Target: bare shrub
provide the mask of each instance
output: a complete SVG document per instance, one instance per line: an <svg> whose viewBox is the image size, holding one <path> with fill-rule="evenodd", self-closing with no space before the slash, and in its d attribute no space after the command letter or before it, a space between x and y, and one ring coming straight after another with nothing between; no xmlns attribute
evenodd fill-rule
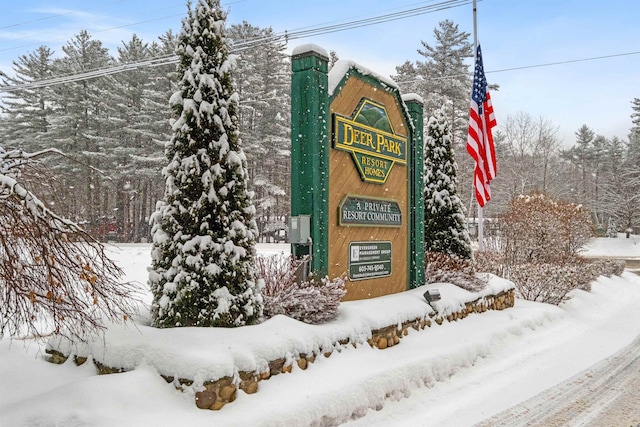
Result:
<svg viewBox="0 0 640 427"><path fill-rule="evenodd" d="M503 254L501 252L493 251L480 251L475 253L473 262L475 271L490 273L500 277L505 277L506 273L506 267Z"/></svg>
<svg viewBox="0 0 640 427"><path fill-rule="evenodd" d="M588 262L572 262L567 264L533 263L524 263L511 267L507 278L515 283L517 292L520 297L527 300L547 303L557 305L568 299L568 294L575 289L590 291L592 282L598 275Z"/></svg>
<svg viewBox="0 0 640 427"><path fill-rule="evenodd" d="M475 258L476 270L490 272L513 281L520 296L525 299L555 304L559 304L567 298L568 293L574 289L590 290L590 283L600 274L595 266L578 257L579 251L592 236L591 222L588 213L579 205L555 200L543 194L535 193L517 197L500 220L499 234L491 247L495 251L478 253Z"/></svg>
<svg viewBox="0 0 640 427"><path fill-rule="evenodd" d="M346 292L344 287L345 281L341 276L330 281L327 277L322 278L312 275L307 278L303 278L302 271L306 258L296 259L283 255L278 255L262 257L256 257L255 264L258 277L264 279L264 286L262 293L264 306L263 314L266 319L277 315L284 315L309 324L319 324L335 319L337 315L340 303Z"/></svg>
<svg viewBox="0 0 640 427"><path fill-rule="evenodd" d="M5 151L0 148L0 339L4 336L32 335L38 337L54 334L66 337L73 341L85 339L88 334L93 334L104 330L106 322L124 321L137 311L136 289L132 284L118 282L123 273L106 255L103 247L76 224L58 216L50 210L33 194L15 180L34 160L33 156L18 150ZM40 176L41 181L47 176Z"/></svg>
<svg viewBox="0 0 640 427"><path fill-rule="evenodd" d="M583 246L593 237L591 223L588 213L579 205L558 201L538 192L530 195L521 195L513 201L508 210L501 219L500 231L506 265L541 262L548 263L563 263L567 260L575 257Z"/></svg>
<svg viewBox="0 0 640 427"><path fill-rule="evenodd" d="M614 275L619 276L622 274L626 266L626 262L624 260L604 259L600 259L592 262L592 266L598 274L603 276L610 277Z"/></svg>
<svg viewBox="0 0 640 427"><path fill-rule="evenodd" d="M481 252L475 255L475 262L477 271L489 272L508 279L515 283L519 298L548 303L557 305L568 299L568 293L575 289L590 291L592 282L600 276L621 275L625 267L625 262L621 260L597 260L593 261L578 257L568 258L562 263L525 263L508 266L504 264L503 259L499 254L491 252Z"/></svg>
<svg viewBox="0 0 640 427"><path fill-rule="evenodd" d="M482 289L486 286L486 282L475 276L474 266L471 260L455 255L438 252L427 252L425 255L425 283L441 283L439 282L451 283L459 287L472 292L478 291Z"/></svg>
<svg viewBox="0 0 640 427"><path fill-rule="evenodd" d="M612 274L618 276L622 275L626 267L626 262L623 260L607 260L608 263L611 264L611 270Z"/></svg>

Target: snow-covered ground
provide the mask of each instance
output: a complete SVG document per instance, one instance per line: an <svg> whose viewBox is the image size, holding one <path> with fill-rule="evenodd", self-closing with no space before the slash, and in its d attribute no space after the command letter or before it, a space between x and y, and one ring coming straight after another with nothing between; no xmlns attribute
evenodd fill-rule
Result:
<svg viewBox="0 0 640 427"><path fill-rule="evenodd" d="M587 245L582 255L590 257L615 257L634 260L640 260L640 235L631 235L630 238L626 238L624 233L618 233L618 238L599 238L593 239L591 243Z"/></svg>
<svg viewBox="0 0 640 427"><path fill-rule="evenodd" d="M471 425L525 400L567 379L630 344L640 333L640 276L626 271L622 277L600 278L594 283L592 292L575 291L570 301L558 307L518 300L515 307L507 310L472 315L461 321L435 326L420 332L412 331L396 346L382 351L361 345L356 349L348 347L328 358L320 357L305 372L294 366L293 373L280 375L261 382L259 393L250 396L240 390L237 400L217 412L196 409L192 395L179 392L160 378L153 354L135 354L136 360L143 362L128 373L98 376L91 363L78 367L71 362L56 366L45 361L42 349L37 343L17 340L0 342L0 426L36 425L41 426L138 426L209 425L232 426L285 425L295 426L333 424L423 426L439 425L462 426ZM285 319L274 319L279 328L256 328L271 344L294 331L295 340L315 345L323 334L368 322L406 310L422 310L415 292L370 301L374 313L367 312L367 304L346 305L336 323L315 328ZM149 245L124 245L113 249L113 256L125 271L129 280L146 282L146 268L150 263ZM586 252L587 256L611 256L640 259L640 236L629 239L596 239ZM187 333L166 339L165 351L188 346L197 348L196 335ZM223 334L211 348L237 347L233 334ZM260 252L275 253L287 249L287 245L260 245ZM198 364L208 351L196 351L191 367ZM455 290L442 286L443 300L454 297ZM190 364L176 359L175 364L188 370ZM128 330L129 338L139 332Z"/></svg>

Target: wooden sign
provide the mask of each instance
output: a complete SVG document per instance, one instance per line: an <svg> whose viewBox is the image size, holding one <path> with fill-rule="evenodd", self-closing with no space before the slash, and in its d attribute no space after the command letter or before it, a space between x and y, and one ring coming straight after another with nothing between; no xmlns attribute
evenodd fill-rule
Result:
<svg viewBox="0 0 640 427"><path fill-rule="evenodd" d="M403 291L424 284L424 244L422 190L422 104L412 96L405 101L394 83L378 76L355 63L340 61L328 72L326 51L313 44L295 49L292 56L292 216L311 215L310 243L298 242L292 244L292 253L297 256L311 253L311 270L330 277L347 276L345 300L370 298Z"/></svg>

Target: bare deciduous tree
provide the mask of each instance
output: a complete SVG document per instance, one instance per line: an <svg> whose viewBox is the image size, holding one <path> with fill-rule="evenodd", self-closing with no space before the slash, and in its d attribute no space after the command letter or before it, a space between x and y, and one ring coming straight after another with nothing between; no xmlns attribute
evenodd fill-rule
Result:
<svg viewBox="0 0 640 427"><path fill-rule="evenodd" d="M88 335L104 330L106 322L125 321L135 311L137 290L133 284L118 282L123 272L105 254L104 247L88 235L80 226L55 214L42 201L19 182L22 176L26 181L28 176L42 180L49 180L35 158L40 155L58 151L52 150L31 154L18 150L6 151L0 147L0 338L6 335L11 337L27 335L42 336L52 334L63 336L73 341L82 340Z"/></svg>
<svg viewBox="0 0 640 427"><path fill-rule="evenodd" d="M524 112L520 112L512 116L508 116L503 127L503 137L501 141L504 154L510 161L503 161L503 172L509 176L508 180L512 185L509 200L518 195L532 191L549 192L553 194L551 186L553 178L550 174L551 164L558 153L559 143L557 136L558 127L542 116L537 119Z"/></svg>

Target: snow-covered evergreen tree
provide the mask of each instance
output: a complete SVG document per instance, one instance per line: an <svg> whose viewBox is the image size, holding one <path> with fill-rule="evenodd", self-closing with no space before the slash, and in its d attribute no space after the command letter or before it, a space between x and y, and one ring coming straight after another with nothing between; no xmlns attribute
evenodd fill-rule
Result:
<svg viewBox="0 0 640 427"><path fill-rule="evenodd" d="M472 182L474 163L472 159L466 152L466 141L468 128L470 95L472 82L472 74L469 69L473 61L474 50L469 33L461 30L453 21L447 19L438 23L437 27L433 30L433 43L421 40L421 47L417 52L423 60L407 61L396 68L397 75L392 77L401 85L404 93L415 92L424 98L424 120L426 124L431 116L444 105L447 105L447 117L451 128L453 148L458 156L459 175L462 182ZM459 191L463 200L472 200L472 186L464 186Z"/></svg>
<svg viewBox="0 0 640 427"><path fill-rule="evenodd" d="M49 148L53 145L51 135L51 117L54 113L52 107L53 95L50 87L22 89L9 92L3 97L0 109L6 120L0 134L0 141L3 147L17 147L26 151L37 151ZM45 46L40 46L33 52L21 56L13 63L14 77L6 77L2 79L3 84L12 85L22 85L48 79L53 77L53 51Z"/></svg>
<svg viewBox="0 0 640 427"><path fill-rule="evenodd" d="M94 167L108 171L113 165L104 153L119 142L115 131L117 124L111 120L115 113L113 106L114 81L112 76L103 76L92 80L73 81L52 87L55 98L55 114L51 121L52 132L56 147L82 163L62 161L52 165L55 171L65 176L66 186L69 190L63 200L69 209L67 215L77 222L93 226L97 219L105 215L106 211L101 211L103 196L113 191L109 179L105 180L105 175L98 173ZM114 62L107 49L100 41L93 38L86 30L82 30L62 47L64 56L55 60L53 64L55 73L59 75L73 75L112 66Z"/></svg>
<svg viewBox="0 0 640 427"><path fill-rule="evenodd" d="M407 61L396 68L397 74L394 78L400 82L405 93L411 91L420 94L425 100L425 117L431 116L446 103L449 107L447 117L456 122L451 123L452 132L455 136L454 144L465 142L468 123L469 97L472 81L469 69L469 61L473 56L473 47L469 40L470 34L460 30L458 25L448 19L440 22L433 32L434 44L430 44L425 41L421 41L422 49L418 49L418 53L425 59L414 63Z"/></svg>
<svg viewBox="0 0 640 427"><path fill-rule="evenodd" d="M181 77L178 90L171 97L170 104L176 116L173 126L174 135L165 150L169 163L162 171L166 181L165 197L151 219L153 240L152 263L149 280L154 299L152 309L153 324L158 327L189 326L239 326L254 322L261 316L262 302L252 263L257 229L254 217L255 212L247 186L246 158L242 150L237 123L238 96L233 90L231 76L232 64L224 32L226 14L222 11L218 0L199 0L195 6L188 4L188 15L183 21L176 52L179 57L178 73Z"/></svg>
<svg viewBox="0 0 640 427"><path fill-rule="evenodd" d="M108 171L117 190L112 196L116 206L115 215L116 222L121 225L122 236L129 241L139 242L141 237L147 237L149 213L153 211L155 202L162 197L163 189L161 170L166 163L163 153L165 144L171 139L169 122L170 111L167 107L167 99L173 91L164 83L168 78L161 75L167 71L154 68L141 67L115 76L116 85L113 95L117 112L112 119L118 126L117 131L119 143L109 147L108 156L114 160L114 166ZM134 63L167 54L161 51L157 43L150 45L143 42L135 33L130 41L124 42L122 47L118 47L117 61L122 64ZM164 140L160 145L157 140L161 138Z"/></svg>
<svg viewBox="0 0 640 427"><path fill-rule="evenodd" d="M442 107L435 112L428 122L426 132L424 145L425 151L424 169L425 235L425 252L440 252L469 259L472 255L470 239L466 222L464 206L457 193L457 168L452 147L451 129L446 117L446 108Z"/></svg>

